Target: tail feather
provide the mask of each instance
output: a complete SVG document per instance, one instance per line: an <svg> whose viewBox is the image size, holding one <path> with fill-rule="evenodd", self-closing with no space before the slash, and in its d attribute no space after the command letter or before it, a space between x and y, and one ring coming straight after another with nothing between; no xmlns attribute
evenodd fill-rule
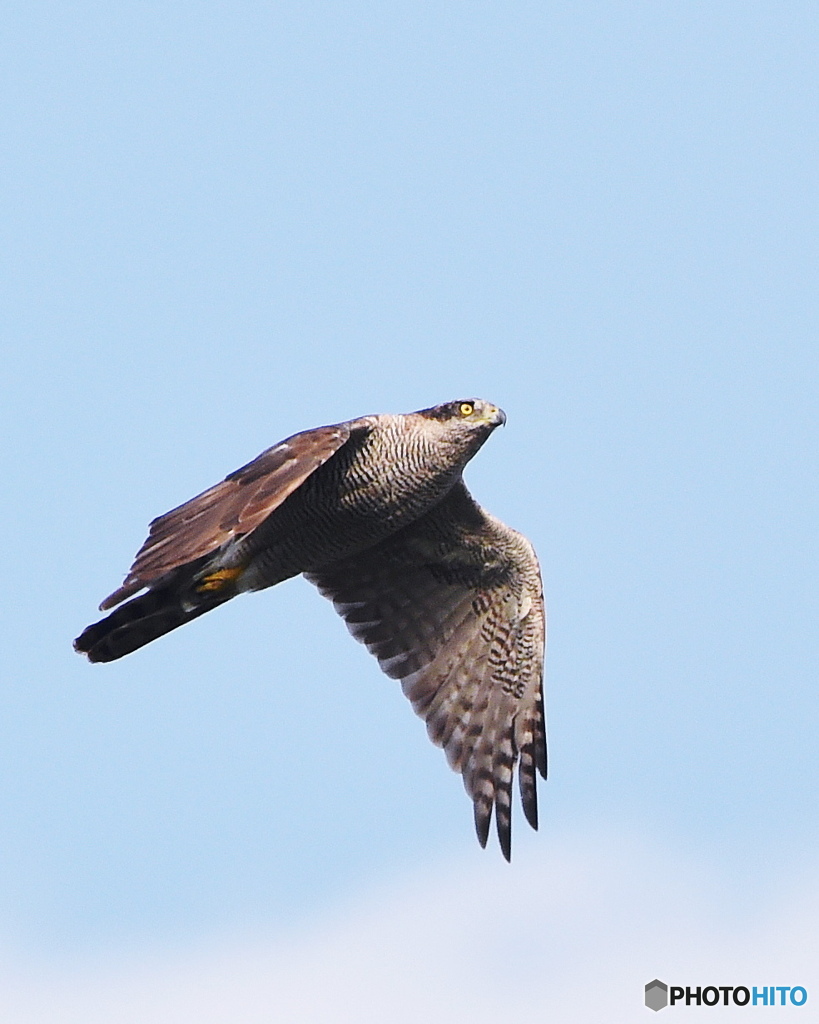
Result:
<svg viewBox="0 0 819 1024"><path fill-rule="evenodd" d="M178 588L160 587L132 599L101 620L88 626L74 642L75 651L86 654L90 662L108 662L121 658L230 599L236 593L197 595L195 602L190 601L191 594L187 587L184 593Z"/></svg>

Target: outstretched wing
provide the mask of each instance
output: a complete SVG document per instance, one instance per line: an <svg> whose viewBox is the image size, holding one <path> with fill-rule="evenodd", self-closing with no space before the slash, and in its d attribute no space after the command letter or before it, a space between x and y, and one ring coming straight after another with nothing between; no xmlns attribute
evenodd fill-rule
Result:
<svg viewBox="0 0 819 1024"><path fill-rule="evenodd" d="M474 806L476 828L481 846L486 844L493 806L501 850L508 861L511 848L511 789L516 762L524 814L533 828L537 828L536 769L546 778L546 748L542 688L545 618L538 562L529 541L479 508L460 481L445 499L424 517L367 551L307 575L344 618L351 633L375 655L386 674L401 680L403 689L418 714L425 718L430 738L444 749L451 767L461 773Z"/></svg>
<svg viewBox="0 0 819 1024"><path fill-rule="evenodd" d="M148 537L140 549L122 586L102 602L100 610L108 610L173 569L214 551L231 538L249 533L259 525L320 466L345 444L356 427L368 425L368 417L358 420L317 428L296 434L261 453L256 459L227 476L223 481L151 522Z"/></svg>

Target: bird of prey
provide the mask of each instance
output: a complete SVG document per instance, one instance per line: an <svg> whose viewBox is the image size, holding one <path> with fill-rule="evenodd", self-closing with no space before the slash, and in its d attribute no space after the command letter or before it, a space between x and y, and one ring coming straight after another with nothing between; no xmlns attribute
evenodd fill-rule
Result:
<svg viewBox="0 0 819 1024"><path fill-rule="evenodd" d="M516 763L523 811L532 828L537 828L536 771L546 778L546 745L542 685L545 619L539 564L528 540L479 507L461 480L464 467L506 416L498 407L477 398L452 402L404 415L371 415L298 433L272 447L216 485L155 520L122 586L100 604L103 611L122 606L83 631L74 646L94 663L116 660L243 592L264 589L301 573L332 601L354 637L365 644L388 676L396 679L455 770L460 772L473 803L477 839L485 847L493 808L501 851L509 861L511 848L511 792Z"/></svg>

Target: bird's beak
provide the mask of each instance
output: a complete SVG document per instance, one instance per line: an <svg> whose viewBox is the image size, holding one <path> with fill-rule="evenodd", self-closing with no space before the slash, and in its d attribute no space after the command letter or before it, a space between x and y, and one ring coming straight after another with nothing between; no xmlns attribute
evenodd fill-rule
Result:
<svg viewBox="0 0 819 1024"><path fill-rule="evenodd" d="M488 411L488 419L496 426L501 426L505 425L507 417L504 411L498 407L492 406Z"/></svg>

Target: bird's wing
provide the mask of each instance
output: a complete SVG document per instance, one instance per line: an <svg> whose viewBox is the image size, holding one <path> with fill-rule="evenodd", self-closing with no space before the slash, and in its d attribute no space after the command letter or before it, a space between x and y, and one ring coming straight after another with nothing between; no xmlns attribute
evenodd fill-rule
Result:
<svg viewBox="0 0 819 1024"><path fill-rule="evenodd" d="M416 712L426 720L430 738L444 749L451 767L463 774L465 787L473 801L478 839L485 846L494 805L500 846L508 861L511 842L511 789L516 762L524 814L533 828L537 827L536 769L546 778L546 747L542 684L545 632L545 617L539 568L534 551L526 539L480 509L460 481L440 504L416 522L362 554L335 563L306 577L332 600L354 637L365 644L389 676L399 679Z"/></svg>
<svg viewBox="0 0 819 1024"><path fill-rule="evenodd" d="M100 610L107 610L179 566L214 551L231 538L249 533L258 526L319 467L346 443L354 430L370 425L367 417L345 423L320 427L296 434L261 453L256 459L227 476L225 480L151 522L148 537L140 549L122 586L102 602Z"/></svg>

